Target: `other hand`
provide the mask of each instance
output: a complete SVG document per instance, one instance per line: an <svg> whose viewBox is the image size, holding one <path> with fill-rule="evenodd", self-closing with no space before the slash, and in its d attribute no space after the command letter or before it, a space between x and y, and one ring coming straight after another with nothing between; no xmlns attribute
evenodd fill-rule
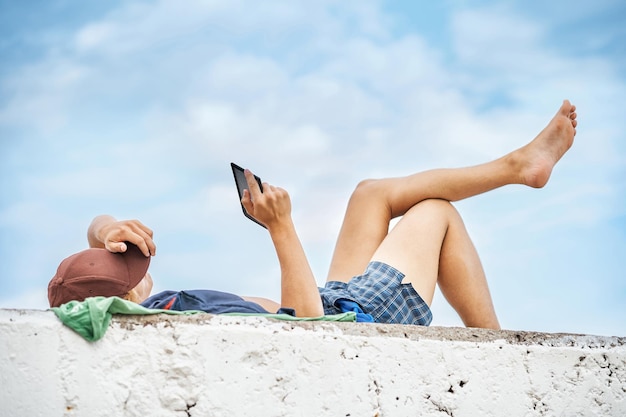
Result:
<svg viewBox="0 0 626 417"><path fill-rule="evenodd" d="M128 249L125 242L129 242L137 246L145 256L153 256L156 252L156 246L153 240L153 231L138 220L129 220L117 221L110 217L106 216L102 216L102 218L94 221L94 228L95 236L102 246L111 252L124 252Z"/></svg>

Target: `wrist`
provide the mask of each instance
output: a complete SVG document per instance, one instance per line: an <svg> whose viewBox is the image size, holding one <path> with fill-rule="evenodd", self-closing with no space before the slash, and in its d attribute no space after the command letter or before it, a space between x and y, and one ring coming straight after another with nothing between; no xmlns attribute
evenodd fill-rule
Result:
<svg viewBox="0 0 626 417"><path fill-rule="evenodd" d="M269 232L273 239L279 239L294 233L295 227L290 217L289 218L276 221L266 225Z"/></svg>
<svg viewBox="0 0 626 417"><path fill-rule="evenodd" d="M117 220L111 216L107 215L100 215L93 219L88 229L88 241L91 248L105 248L105 240L106 236L102 234L105 226L112 223Z"/></svg>

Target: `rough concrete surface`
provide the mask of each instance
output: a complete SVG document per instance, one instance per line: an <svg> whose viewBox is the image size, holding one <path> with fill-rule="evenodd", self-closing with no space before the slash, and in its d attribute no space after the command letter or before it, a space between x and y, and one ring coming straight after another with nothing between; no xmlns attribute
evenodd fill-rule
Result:
<svg viewBox="0 0 626 417"><path fill-rule="evenodd" d="M91 344L63 325L52 312L27 310L0 310L0 416L355 416L626 416L626 338L470 329L346 323L291 323L252 317L196 316L116 316L104 338Z"/></svg>

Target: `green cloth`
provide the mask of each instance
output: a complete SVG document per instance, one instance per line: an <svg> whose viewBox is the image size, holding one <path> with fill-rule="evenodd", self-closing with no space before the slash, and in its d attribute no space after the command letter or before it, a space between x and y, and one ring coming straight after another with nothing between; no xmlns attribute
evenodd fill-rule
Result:
<svg viewBox="0 0 626 417"><path fill-rule="evenodd" d="M103 337L110 323L113 314L140 315L166 314L177 315L187 315L205 313L201 311L179 311L155 309L149 309L133 302L116 297L99 297L89 297L82 302L76 301L71 301L58 307L51 308L61 321L88 341L96 341ZM233 316L257 316L288 321L329 321L356 322L356 313L352 312L309 318L294 317L286 314L227 313L222 315Z"/></svg>

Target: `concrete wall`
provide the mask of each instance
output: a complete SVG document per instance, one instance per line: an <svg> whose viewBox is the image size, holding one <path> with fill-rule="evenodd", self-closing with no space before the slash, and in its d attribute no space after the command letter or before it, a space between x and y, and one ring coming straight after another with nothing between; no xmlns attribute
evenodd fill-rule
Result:
<svg viewBox="0 0 626 417"><path fill-rule="evenodd" d="M104 338L91 344L61 324L51 311L0 310L0 416L352 416L593 416L626 416L626 338L516 332L496 332L465 329L362 324L294 323L268 321L264 319L203 316L116 317Z"/></svg>

